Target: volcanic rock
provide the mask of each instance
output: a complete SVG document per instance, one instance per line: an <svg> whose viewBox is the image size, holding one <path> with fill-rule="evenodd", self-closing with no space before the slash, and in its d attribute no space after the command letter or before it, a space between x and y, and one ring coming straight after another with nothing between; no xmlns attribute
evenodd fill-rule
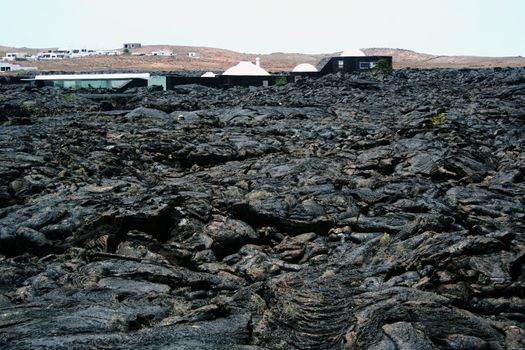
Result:
<svg viewBox="0 0 525 350"><path fill-rule="evenodd" d="M221 89L187 86L168 91L135 88L124 92L27 88L3 82L0 104L0 349L93 349L98 348L219 349L525 349L525 125L525 69L503 69L470 69L398 70L390 74L329 75L282 86Z"/></svg>

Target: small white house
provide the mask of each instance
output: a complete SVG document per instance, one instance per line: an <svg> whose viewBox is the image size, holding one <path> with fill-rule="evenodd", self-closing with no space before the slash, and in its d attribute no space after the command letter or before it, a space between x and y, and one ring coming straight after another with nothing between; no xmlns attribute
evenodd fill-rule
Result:
<svg viewBox="0 0 525 350"><path fill-rule="evenodd" d="M20 71L34 70L38 69L35 67L26 67L9 63L0 62L0 72Z"/></svg>
<svg viewBox="0 0 525 350"><path fill-rule="evenodd" d="M117 56L121 54L121 52L117 50L98 50L96 53L97 55L102 56Z"/></svg>
<svg viewBox="0 0 525 350"><path fill-rule="evenodd" d="M188 57L193 58L200 58L200 55L196 52L188 52Z"/></svg>
<svg viewBox="0 0 525 350"><path fill-rule="evenodd" d="M37 54L37 59L40 60L50 60L63 59L67 57L67 55L61 52L56 52L50 51L52 52L41 52Z"/></svg>
<svg viewBox="0 0 525 350"><path fill-rule="evenodd" d="M2 58L3 61L13 61L17 59L25 59L29 56L27 53L21 52L12 52L8 53L5 53L7 54L3 57Z"/></svg>
<svg viewBox="0 0 525 350"><path fill-rule="evenodd" d="M166 57L175 56L175 54L173 52L165 50L161 50L157 51L154 51L149 54L151 56L161 56Z"/></svg>

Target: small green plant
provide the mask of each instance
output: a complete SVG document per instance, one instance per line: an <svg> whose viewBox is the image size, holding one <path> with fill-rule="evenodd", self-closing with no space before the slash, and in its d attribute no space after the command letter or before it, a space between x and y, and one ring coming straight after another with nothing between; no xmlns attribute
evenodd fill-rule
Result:
<svg viewBox="0 0 525 350"><path fill-rule="evenodd" d="M284 198L284 204L285 210L289 211L290 210L296 205L296 200L294 196L289 194L286 194Z"/></svg>
<svg viewBox="0 0 525 350"><path fill-rule="evenodd" d="M379 241L380 245L385 246L389 244L391 240L391 235L385 232L381 237Z"/></svg>
<svg viewBox="0 0 525 350"><path fill-rule="evenodd" d="M282 308L281 310L283 314L283 316L292 317L292 318L296 315L300 313L301 309L300 309L299 305L298 305L290 300L287 300L282 303Z"/></svg>
<svg viewBox="0 0 525 350"><path fill-rule="evenodd" d="M73 102L75 101L77 97L76 94L72 93L67 93L63 95L63 99L68 102Z"/></svg>
<svg viewBox="0 0 525 350"><path fill-rule="evenodd" d="M131 184L128 188L128 194L131 195L136 195L140 190L140 186L139 186L136 184Z"/></svg>
<svg viewBox="0 0 525 350"><path fill-rule="evenodd" d="M179 316L183 316L191 311L191 304L187 302L180 300L175 300L172 305L172 311L174 315Z"/></svg>
<svg viewBox="0 0 525 350"><path fill-rule="evenodd" d="M433 117L432 118L432 125L435 126L439 126L445 124L447 121L447 116L442 113L440 113Z"/></svg>
<svg viewBox="0 0 525 350"><path fill-rule="evenodd" d="M347 203L346 199L342 196L336 196L335 199L335 204L338 206L342 207L347 205Z"/></svg>
<svg viewBox="0 0 525 350"><path fill-rule="evenodd" d="M376 62L374 67L370 69L373 74L379 73L386 74L391 74L392 72L392 65L387 62L386 60L382 59Z"/></svg>
<svg viewBox="0 0 525 350"><path fill-rule="evenodd" d="M276 350L285 350L290 348L290 345L287 344L286 341L282 340L279 343L275 344L274 345Z"/></svg>
<svg viewBox="0 0 525 350"><path fill-rule="evenodd" d="M271 193L264 191L255 191L248 193L246 196L248 200L263 200L269 197L271 197Z"/></svg>
<svg viewBox="0 0 525 350"><path fill-rule="evenodd" d="M122 53L122 54L127 56L131 55L131 53L129 49L125 48Z"/></svg>
<svg viewBox="0 0 525 350"><path fill-rule="evenodd" d="M287 84L287 78L285 77L278 77L277 76L275 85L278 86L282 86Z"/></svg>
<svg viewBox="0 0 525 350"><path fill-rule="evenodd" d="M394 248L396 252L396 253L401 254L403 254L405 252L406 248L404 243L402 242L400 242L396 244Z"/></svg>
<svg viewBox="0 0 525 350"><path fill-rule="evenodd" d="M334 276L335 274L334 270L328 269L325 271L324 272L322 276L324 278L329 278Z"/></svg>
<svg viewBox="0 0 525 350"><path fill-rule="evenodd" d="M127 327L127 323L125 317L121 314L116 312L112 312L107 320L107 323L109 327L113 330L120 331L125 331Z"/></svg>

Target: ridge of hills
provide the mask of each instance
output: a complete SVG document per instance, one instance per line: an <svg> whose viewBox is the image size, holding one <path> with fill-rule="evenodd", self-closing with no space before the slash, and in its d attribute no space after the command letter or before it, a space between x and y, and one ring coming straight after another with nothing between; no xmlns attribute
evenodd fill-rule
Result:
<svg viewBox="0 0 525 350"><path fill-rule="evenodd" d="M225 49L194 46L162 45L145 45L140 48L130 50L133 55L129 56L95 56L53 61L24 61L16 62L22 65L29 65L38 67L39 71L85 71L120 70L173 71L180 70L203 71L209 70L216 71L221 71L241 61L249 60L254 61L256 57L260 57L262 66L270 72L291 71L298 63L309 63L315 65L324 57L337 56L340 52L321 54L288 53L280 52L265 54L242 53ZM388 55L393 57L394 68L479 68L502 67L520 67L525 66L525 58L520 56L508 57L457 56L432 55L405 49L393 48L363 48L366 55ZM41 49L24 47L20 48L10 47L0 45L0 55L4 56L6 52L26 52L30 54L50 50L49 48ZM168 50L177 55L173 57L146 56L150 51ZM200 58L192 58L188 56L189 51L199 53Z"/></svg>

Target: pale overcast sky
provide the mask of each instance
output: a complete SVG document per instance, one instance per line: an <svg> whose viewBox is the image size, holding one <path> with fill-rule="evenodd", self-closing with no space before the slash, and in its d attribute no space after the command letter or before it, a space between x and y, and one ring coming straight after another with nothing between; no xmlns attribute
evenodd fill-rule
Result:
<svg viewBox="0 0 525 350"><path fill-rule="evenodd" d="M353 47L360 48L376 47L403 48L425 53L449 55L525 56L525 0L326 0L320 1L294 0L100 0L0 0L0 22L2 26L0 33L0 45L8 46L49 47L119 48L125 42L140 42L144 44L166 44L216 47L249 53L289 52L312 53L330 53Z"/></svg>

